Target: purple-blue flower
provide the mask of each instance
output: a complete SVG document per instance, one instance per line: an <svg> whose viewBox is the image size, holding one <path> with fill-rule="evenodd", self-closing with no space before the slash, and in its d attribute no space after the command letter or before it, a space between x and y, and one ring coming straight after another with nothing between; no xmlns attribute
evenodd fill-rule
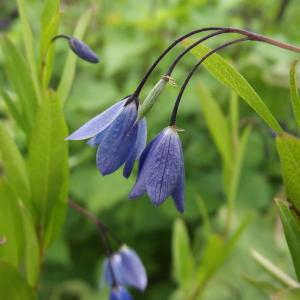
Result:
<svg viewBox="0 0 300 300"><path fill-rule="evenodd" d="M132 287L137 289L141 291L144 291L147 285L147 275L144 267L139 257L135 251L124 245L123 245L118 252L114 253L112 256L105 260L104 265L104 276L107 283L111 286L116 284L128 287Z"/></svg>
<svg viewBox="0 0 300 300"><path fill-rule="evenodd" d="M109 300L131 300L133 299L129 293L124 287L120 286L116 286L111 289Z"/></svg>
<svg viewBox="0 0 300 300"><path fill-rule="evenodd" d="M138 99L131 96L129 96L109 108L86 123L67 138L69 140L78 140L89 139L88 144L94 146L98 146L96 158L97 166L103 176L104 175L111 174L123 165L124 165L124 169L123 173L126 178L130 176L135 162L140 156L146 144L147 128L145 119L136 122L138 106Z"/></svg>
<svg viewBox="0 0 300 300"><path fill-rule="evenodd" d="M129 195L130 199L138 198L147 192L152 203L157 206L164 202L170 195L173 199L176 207L179 212L184 212L184 185L185 176L182 146L176 129L173 125L166 128L147 145L140 158L139 163L139 170L137 180Z"/></svg>
<svg viewBox="0 0 300 300"><path fill-rule="evenodd" d="M99 59L97 55L92 51L90 47L80 40L77 39L73 37L70 37L69 40L69 44L72 51L82 59L91 63L98 63L99 61Z"/></svg>

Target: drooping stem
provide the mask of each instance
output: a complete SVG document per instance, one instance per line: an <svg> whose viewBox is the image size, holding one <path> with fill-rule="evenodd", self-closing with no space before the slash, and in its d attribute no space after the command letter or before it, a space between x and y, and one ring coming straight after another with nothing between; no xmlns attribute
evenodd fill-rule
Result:
<svg viewBox="0 0 300 300"><path fill-rule="evenodd" d="M192 31L186 34L181 36L175 40L172 44L167 47L163 52L155 61L148 70L141 81L133 94L136 97L138 97L143 87L147 80L154 70L159 63L168 53L171 50L179 43L188 37L194 35L194 34L203 32L208 31L222 30L224 28L220 27L205 27L207 28L203 28L196 30Z"/></svg>
<svg viewBox="0 0 300 300"><path fill-rule="evenodd" d="M179 43L188 37L201 32L210 31L222 31L222 33L235 33L240 34L246 36L248 40L257 41L270 44L274 46L295 52L300 53L300 47L295 46L290 44L284 43L263 35L254 33L246 30L228 27L207 27L199 29L190 32L177 38L173 43L166 48L163 52L155 61L148 70L141 81L133 94L136 97L138 97L141 91L147 80L154 70L158 64L164 57L171 50Z"/></svg>
<svg viewBox="0 0 300 300"><path fill-rule="evenodd" d="M209 57L220 50L230 46L231 45L241 42L251 40L251 39L247 37L243 37L243 38L236 39L229 42L223 44L215 48L202 57L200 61L195 65L186 78L181 88L174 105L170 120L170 126L175 126L176 124L176 118L180 102L183 94L191 78L200 65Z"/></svg>
<svg viewBox="0 0 300 300"><path fill-rule="evenodd" d="M75 202L71 200L69 200L69 205L70 207L78 212L92 222L96 227L100 234L101 239L104 246L106 250L108 255L112 255L112 251L108 238L108 234L118 243L122 246L123 243L112 231L94 215L90 212Z"/></svg>
<svg viewBox="0 0 300 300"><path fill-rule="evenodd" d="M192 44L179 54L170 66L164 76L171 76L172 73L178 62L191 50L201 43L207 40L212 37L225 33L227 31L221 30L219 30L204 37Z"/></svg>
<svg viewBox="0 0 300 300"><path fill-rule="evenodd" d="M65 39L69 41L71 37L68 35L63 34L59 34L59 35L54 36L51 41L52 42L56 41L58 39Z"/></svg>

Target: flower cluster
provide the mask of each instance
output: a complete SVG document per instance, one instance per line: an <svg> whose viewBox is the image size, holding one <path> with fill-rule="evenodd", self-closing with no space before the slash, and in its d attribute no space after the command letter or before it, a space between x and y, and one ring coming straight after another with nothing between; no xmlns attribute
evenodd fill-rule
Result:
<svg viewBox="0 0 300 300"><path fill-rule="evenodd" d="M133 199L141 196L147 192L152 203L156 206L161 205L170 195L173 199L176 207L179 212L184 212L184 167L182 149L181 143L175 126L170 126L166 128L146 146L147 132L146 119L138 119L139 100L134 96L129 96L115 104L86 123L67 138L69 140L81 140L88 139L88 144L92 146L97 146L96 163L99 170L102 175L111 174L122 166L124 166L123 173L124 177L128 178L132 171L136 160L139 160L138 177L135 185L129 194L129 198Z"/></svg>
<svg viewBox="0 0 300 300"><path fill-rule="evenodd" d="M109 256L104 262L104 277L106 282L111 288L110 296L109 300L131 300L132 298L126 288L129 287L135 288L141 291L144 291L147 285L147 277L145 269L139 257L136 252L125 245L123 245L118 252L116 252Z"/></svg>

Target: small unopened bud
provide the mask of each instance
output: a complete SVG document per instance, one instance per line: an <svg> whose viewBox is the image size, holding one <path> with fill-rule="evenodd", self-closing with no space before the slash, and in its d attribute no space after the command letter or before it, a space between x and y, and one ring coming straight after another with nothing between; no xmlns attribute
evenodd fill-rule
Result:
<svg viewBox="0 0 300 300"><path fill-rule="evenodd" d="M98 57L92 49L86 44L82 41L76 38L66 35L61 34L63 35L58 35L53 38L52 42L58 39L62 38L68 40L70 48L77 56L86 61L92 63L96 63L100 62Z"/></svg>
<svg viewBox="0 0 300 300"><path fill-rule="evenodd" d="M159 81L152 89L149 93L146 98L141 105L138 111L138 116L137 120L141 120L151 109L163 90L167 83L170 81L170 77L168 77L164 76L163 78L159 80Z"/></svg>
<svg viewBox="0 0 300 300"><path fill-rule="evenodd" d="M99 61L99 59L97 55L92 51L90 47L80 40L72 37L69 39L69 43L70 47L74 53L84 60L89 62L92 63L98 63Z"/></svg>

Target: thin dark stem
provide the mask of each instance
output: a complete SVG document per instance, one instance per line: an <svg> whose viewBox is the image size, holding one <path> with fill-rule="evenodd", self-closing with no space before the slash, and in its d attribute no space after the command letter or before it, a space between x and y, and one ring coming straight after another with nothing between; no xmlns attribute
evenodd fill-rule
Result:
<svg viewBox="0 0 300 300"><path fill-rule="evenodd" d="M158 64L164 57L167 53L179 43L188 37L200 32L221 30L225 33L237 33L246 36L248 40L258 41L270 44L277 47L285 49L291 51L300 53L300 47L281 42L263 35L257 34L246 30L228 27L207 27L192 31L178 38L170 45L166 48L163 52L156 60L148 70L141 81L133 94L137 99L141 91L147 80L155 68Z"/></svg>
<svg viewBox="0 0 300 300"><path fill-rule="evenodd" d="M56 35L56 36L52 38L51 42L57 41L56 40L61 38L64 39L68 40L69 41L71 37L67 35L63 34L59 34L61 35Z"/></svg>
<svg viewBox="0 0 300 300"><path fill-rule="evenodd" d="M71 200L69 200L69 206L84 216L94 224L99 231L101 236L102 241L109 255L112 253L112 250L108 240L108 233L118 244L122 245L123 243L111 230L94 215L90 212L75 202Z"/></svg>
<svg viewBox="0 0 300 300"><path fill-rule="evenodd" d="M176 100L172 113L170 120L170 126L175 126L176 122L176 118L178 110L179 105L183 94L186 88L186 87L190 80L193 75L200 65L210 56L220 50L234 44L245 41L250 40L252 40L248 37L243 37L245 38L239 38L223 44L219 46L212 50L202 57L200 61L195 65L186 78L181 88Z"/></svg>
<svg viewBox="0 0 300 300"><path fill-rule="evenodd" d="M158 64L170 50L171 50L179 43L188 37L193 35L197 33L208 31L210 31L221 30L225 28L219 27L206 27L208 28L204 28L198 29L177 38L173 43L166 48L163 52L156 60L148 70L141 81L133 94L136 97L138 97L144 85L151 74Z"/></svg>
<svg viewBox="0 0 300 300"><path fill-rule="evenodd" d="M183 57L186 54L192 49L201 43L211 38L212 37L222 34L226 32L225 30L221 30L216 32L215 32L205 36L194 43L192 44L183 51L177 57L170 66L168 70L165 74L165 76L171 76L172 73L177 64Z"/></svg>

